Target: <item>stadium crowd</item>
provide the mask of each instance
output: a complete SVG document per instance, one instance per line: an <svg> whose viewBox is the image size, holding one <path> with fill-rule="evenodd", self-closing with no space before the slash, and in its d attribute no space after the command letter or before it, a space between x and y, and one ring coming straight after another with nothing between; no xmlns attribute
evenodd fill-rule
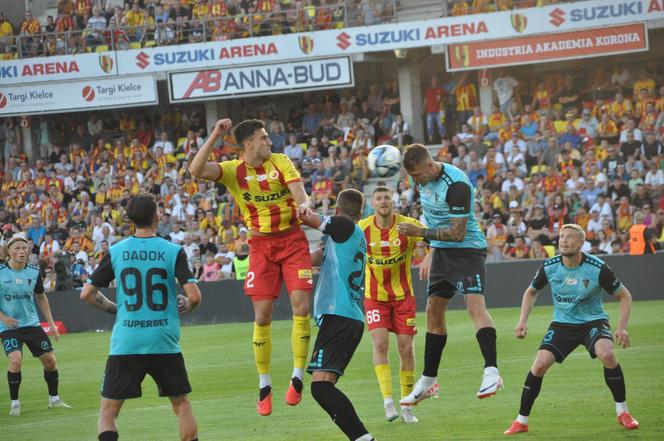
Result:
<svg viewBox="0 0 664 441"><path fill-rule="evenodd" d="M588 231L588 253L651 253L662 246L664 216L662 142L664 135L664 79L661 66L651 63L636 71L617 65L610 74L599 68L590 75L580 70L539 75L501 71L494 72L495 104L490 115L483 115L477 104L477 89L466 74L432 78L424 94L423 117L426 121L428 144L443 142L435 156L464 170L476 187L475 213L487 235L491 260L547 257L552 255L561 224L576 222ZM131 194L147 191L156 195L163 210L158 233L183 245L196 276L206 281L238 276L234 270L247 255L248 230L241 220L237 204L223 186L198 182L188 174L189 162L208 135L201 107L171 108L158 115L129 111L35 117L34 130L41 158L27 158L21 147L21 132L15 118L5 118L0 126L0 146L4 146L0 210L1 244L17 231L25 231L30 239L32 263L42 264L48 289L67 288L68 273L76 287L86 280L110 245L132 233L122 208ZM287 154L300 170L306 190L321 213L331 210L336 194L345 187L363 188L369 177L367 154L376 145L388 143L399 146L413 142L409 124L400 113L398 83L392 80L362 88L301 94L299 105L290 108L287 116L279 114L274 105L264 100L245 101L243 117L255 117L264 120L275 151ZM393 199L396 211L422 219L417 190L402 172ZM217 161L237 157L237 146L229 135L214 151ZM413 265L418 265L428 250L425 243L419 243ZM630 234L639 236L637 248L630 244Z"/></svg>
<svg viewBox="0 0 664 441"><path fill-rule="evenodd" d="M7 59L80 53L92 51L101 51L225 40L257 36L274 35L376 24L393 21L398 8L408 6L397 0L58 0L56 16L48 15L45 22L40 22L28 9L21 23L11 23L0 10L0 59ZM572 0L449 0L441 2L441 15L458 16L533 7L567 2Z"/></svg>

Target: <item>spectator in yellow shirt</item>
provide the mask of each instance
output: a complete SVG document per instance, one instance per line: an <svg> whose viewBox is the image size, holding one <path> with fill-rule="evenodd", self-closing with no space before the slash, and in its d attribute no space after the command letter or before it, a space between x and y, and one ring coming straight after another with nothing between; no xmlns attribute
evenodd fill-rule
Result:
<svg viewBox="0 0 664 441"><path fill-rule="evenodd" d="M638 99L640 90L643 89L647 89L649 97L653 97L656 84L654 79L650 78L649 73L644 69L639 70L639 79L634 83L633 88L633 99L636 100Z"/></svg>
<svg viewBox="0 0 664 441"><path fill-rule="evenodd" d="M10 22L5 19L4 14L0 13L0 52L4 52L4 46L12 44L12 38L7 38L13 36L14 32L13 27Z"/></svg>
<svg viewBox="0 0 664 441"><path fill-rule="evenodd" d="M203 19L207 17L210 13L210 8L208 4L207 0L198 0L197 4L193 6L192 13L192 18L197 19Z"/></svg>
<svg viewBox="0 0 664 441"><path fill-rule="evenodd" d="M454 4L451 11L451 15L453 16L457 16L468 15L469 11L469 9L468 5L465 0L457 0Z"/></svg>
<svg viewBox="0 0 664 441"><path fill-rule="evenodd" d="M143 13L140 9L139 5L136 1L132 6L131 10L126 13L124 19L125 23L128 28L128 34L130 38L134 41L140 41L142 32L142 28L144 24L144 17Z"/></svg>

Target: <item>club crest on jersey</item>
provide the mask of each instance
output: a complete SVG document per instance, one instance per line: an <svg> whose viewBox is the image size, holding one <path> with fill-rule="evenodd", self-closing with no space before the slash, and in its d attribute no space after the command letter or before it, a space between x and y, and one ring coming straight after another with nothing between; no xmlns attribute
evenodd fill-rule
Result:
<svg viewBox="0 0 664 441"><path fill-rule="evenodd" d="M4 297L4 298L6 301L10 301L11 300L11 296L10 294L6 294Z"/></svg>
<svg viewBox="0 0 664 441"><path fill-rule="evenodd" d="M277 170L273 170L269 172L269 175L268 175L271 180L278 180L279 176L279 172Z"/></svg>
<svg viewBox="0 0 664 441"><path fill-rule="evenodd" d="M399 237L395 238L393 242L394 246L398 246L397 247L401 245L401 242L399 238L397 238Z"/></svg>
<svg viewBox="0 0 664 441"><path fill-rule="evenodd" d="M565 283L570 286L574 286L578 285L578 280L573 278L568 278L570 279L566 279Z"/></svg>
<svg viewBox="0 0 664 441"><path fill-rule="evenodd" d="M587 279L583 279L583 281L582 281L585 288L588 288L589 284L590 281Z"/></svg>

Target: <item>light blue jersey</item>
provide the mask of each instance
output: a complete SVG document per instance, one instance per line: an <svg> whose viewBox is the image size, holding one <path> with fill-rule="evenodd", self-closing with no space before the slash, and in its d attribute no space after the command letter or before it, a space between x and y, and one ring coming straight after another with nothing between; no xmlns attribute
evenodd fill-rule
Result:
<svg viewBox="0 0 664 441"><path fill-rule="evenodd" d="M18 320L18 328L33 327L40 326L40 322L35 301L34 294L43 294L44 290L38 266L28 265L23 270L15 270L3 263L0 267L0 311L4 314ZM0 332L8 330L4 323L0 321Z"/></svg>
<svg viewBox="0 0 664 441"><path fill-rule="evenodd" d="M337 315L363 322L364 318L363 300L364 294L364 275L366 252L366 239L360 228L348 218L343 216L334 216L327 219L322 227L323 233L331 235L326 244L318 282L314 293L314 313L317 324L320 325L323 315L328 314Z"/></svg>
<svg viewBox="0 0 664 441"><path fill-rule="evenodd" d="M180 322L177 304L176 277L181 284L197 282L188 267L185 253L181 246L157 237L144 238L130 237L112 246L109 251L91 277L91 283L97 287L105 287L115 278L117 286L116 292L117 314L111 339L110 355L151 354L164 354L179 353Z"/></svg>
<svg viewBox="0 0 664 441"><path fill-rule="evenodd" d="M436 229L449 227L451 219L463 217L468 218L466 234L462 242L431 241L431 246L435 248L466 248L483 249L487 248L486 238L474 216L474 189L467 175L458 168L450 164L441 164L442 170L439 178L424 185L419 185L420 198L426 223L429 228Z"/></svg>
<svg viewBox="0 0 664 441"><path fill-rule="evenodd" d="M602 294L603 290L611 294L616 293L622 285L608 265L599 258L584 253L581 264L574 268L568 268L563 265L561 256L559 255L545 261L536 274L531 284L534 289L540 290L550 283L554 308L553 322L568 324L581 324L600 319L608 319L608 315L603 308Z"/></svg>

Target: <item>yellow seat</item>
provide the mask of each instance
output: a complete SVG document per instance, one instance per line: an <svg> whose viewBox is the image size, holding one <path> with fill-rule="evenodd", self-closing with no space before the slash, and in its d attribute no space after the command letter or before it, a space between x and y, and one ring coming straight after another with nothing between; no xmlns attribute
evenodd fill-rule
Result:
<svg viewBox="0 0 664 441"><path fill-rule="evenodd" d="M537 173L543 173L546 171L547 167L548 166L542 165L536 165L532 167L531 166L530 174L531 176Z"/></svg>
<svg viewBox="0 0 664 441"><path fill-rule="evenodd" d="M144 47L155 47L157 43L153 40L149 40L144 43Z"/></svg>
<svg viewBox="0 0 664 441"><path fill-rule="evenodd" d="M95 48L95 52L104 52L109 50L109 47L106 45L100 45Z"/></svg>
<svg viewBox="0 0 664 441"><path fill-rule="evenodd" d="M132 49L140 49L141 47L141 43L139 42L130 42L129 44L129 48Z"/></svg>

